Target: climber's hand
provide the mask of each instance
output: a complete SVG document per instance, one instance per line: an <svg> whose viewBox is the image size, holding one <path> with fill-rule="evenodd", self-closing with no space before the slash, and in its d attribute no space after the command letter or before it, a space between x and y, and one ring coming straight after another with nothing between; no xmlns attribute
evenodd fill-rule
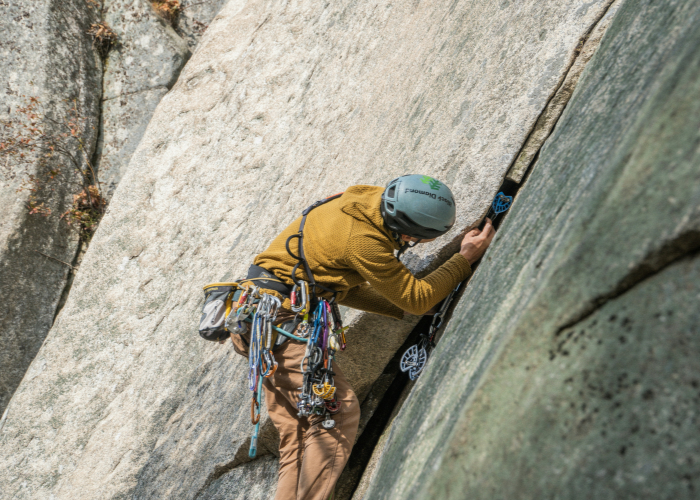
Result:
<svg viewBox="0 0 700 500"><path fill-rule="evenodd" d="M468 262L472 265L482 257L495 235L495 230L490 219L486 217L486 221L483 229L473 229L466 234L461 244L460 254L466 258Z"/></svg>

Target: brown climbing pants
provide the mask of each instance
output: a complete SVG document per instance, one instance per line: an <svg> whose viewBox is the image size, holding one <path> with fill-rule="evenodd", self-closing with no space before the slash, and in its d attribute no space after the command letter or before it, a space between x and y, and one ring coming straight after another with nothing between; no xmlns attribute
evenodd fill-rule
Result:
<svg viewBox="0 0 700 500"><path fill-rule="evenodd" d="M279 367L272 377L264 381L265 399L269 416L280 433L280 463L278 484L275 500L327 500L333 491L338 478L348 459L356 437L360 414L359 402L336 363L334 364L336 395L341 404L340 411L333 416L336 424L333 429L325 429L321 424L323 417L297 418L297 408L303 379L301 364L305 351L305 344L294 341L288 341L273 352Z"/></svg>

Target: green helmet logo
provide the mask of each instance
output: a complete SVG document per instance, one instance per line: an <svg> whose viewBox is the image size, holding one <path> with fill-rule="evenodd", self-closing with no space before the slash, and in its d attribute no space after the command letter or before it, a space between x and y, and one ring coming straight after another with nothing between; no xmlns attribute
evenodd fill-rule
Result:
<svg viewBox="0 0 700 500"><path fill-rule="evenodd" d="M440 181L437 180L428 176L421 176L421 180L424 184L428 184L432 190L439 190L441 185Z"/></svg>

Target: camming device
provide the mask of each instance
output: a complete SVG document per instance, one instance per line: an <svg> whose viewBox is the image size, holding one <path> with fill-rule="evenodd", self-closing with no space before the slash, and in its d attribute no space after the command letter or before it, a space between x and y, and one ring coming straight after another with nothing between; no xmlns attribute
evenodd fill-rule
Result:
<svg viewBox="0 0 700 500"><path fill-rule="evenodd" d="M416 380L424 368L430 353L432 349L435 345L434 340L436 335L443 323L444 318L451 304L464 283L463 282L458 284L455 288L443 301L437 313L433 316L433 320L427 334L421 334L418 344L412 346L407 349L401 358L400 367L401 371L408 372L410 380ZM494 199L486 216L494 222L499 215L507 211L511 206L513 199L511 196L506 196L503 192L499 192Z"/></svg>

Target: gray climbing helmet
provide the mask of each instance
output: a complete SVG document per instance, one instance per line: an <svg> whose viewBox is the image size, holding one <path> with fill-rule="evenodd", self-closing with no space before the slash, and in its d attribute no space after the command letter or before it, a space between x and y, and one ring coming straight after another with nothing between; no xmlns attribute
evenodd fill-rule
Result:
<svg viewBox="0 0 700 500"><path fill-rule="evenodd" d="M456 209L454 200L451 190L439 181L430 177L421 175L406 175L390 181L382 195L381 208L381 214L386 224L393 232L421 239L428 239L435 238L444 234L453 226L456 218Z"/></svg>

